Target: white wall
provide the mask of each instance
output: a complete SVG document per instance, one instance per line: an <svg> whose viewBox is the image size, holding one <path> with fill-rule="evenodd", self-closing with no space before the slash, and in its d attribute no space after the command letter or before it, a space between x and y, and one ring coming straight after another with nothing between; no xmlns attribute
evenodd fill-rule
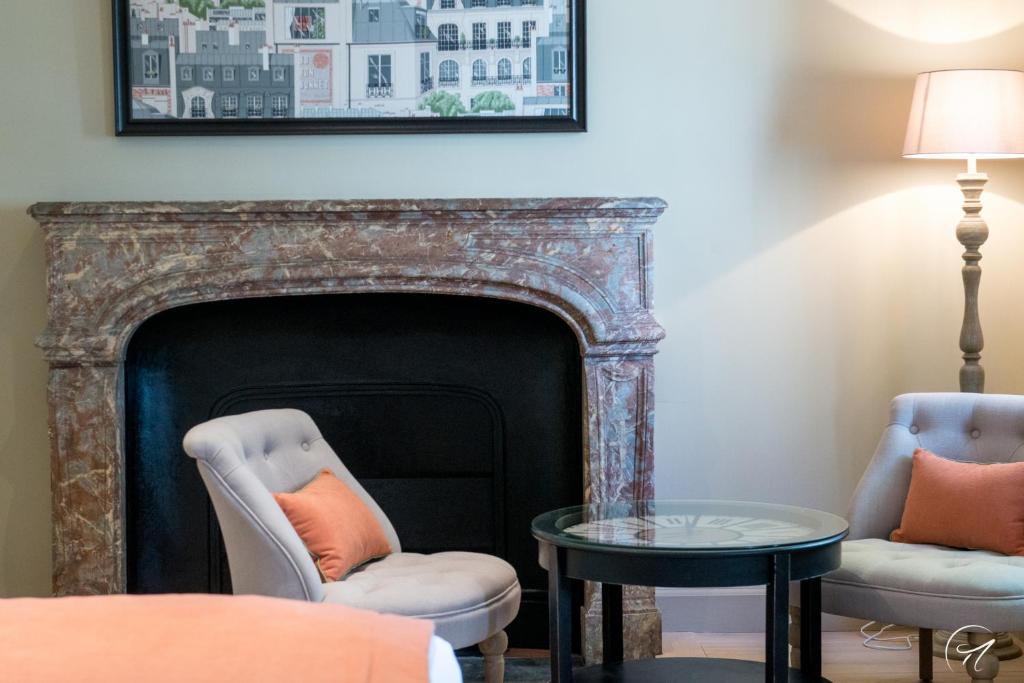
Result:
<svg viewBox="0 0 1024 683"><path fill-rule="evenodd" d="M715 0L589 1L589 134L385 137L117 139L112 136L110 0L5 0L0 35L0 585L2 595L44 594L49 586L49 475L44 364L32 342L45 320L42 241L25 208L39 200L314 198L597 195L658 195L672 205L657 229L656 313L668 332L657 362L657 485L660 496L737 497L796 503L842 512L884 423L888 398L906 390L955 390L961 295L954 227L959 215L955 162L904 161L898 157L915 73L932 67L1024 67L1024 18L1013 0ZM994 175L984 199L993 235L985 249L982 307L990 391L1024 392L1024 279L1019 277L1024 249L1024 161L983 164ZM475 156L498 160L492 172L459 173Z"/></svg>

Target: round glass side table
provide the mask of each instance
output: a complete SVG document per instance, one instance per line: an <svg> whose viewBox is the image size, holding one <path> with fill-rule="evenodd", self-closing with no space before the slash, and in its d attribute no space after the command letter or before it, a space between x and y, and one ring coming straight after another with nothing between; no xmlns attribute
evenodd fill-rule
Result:
<svg viewBox="0 0 1024 683"><path fill-rule="evenodd" d="M818 510L772 504L734 501L656 500L650 501L586 505L555 510L536 517L531 529L540 546L540 562L549 572L549 616L552 682L704 682L709 681L790 683L821 682L821 658L820 577L840 566L842 540L849 531L844 519ZM693 587L767 586L766 627L766 663L719 659L681 658L623 661L622 585ZM602 583L604 663L572 671L571 658L570 580L588 580ZM788 610L790 581L801 581L801 668L792 670L788 664Z"/></svg>

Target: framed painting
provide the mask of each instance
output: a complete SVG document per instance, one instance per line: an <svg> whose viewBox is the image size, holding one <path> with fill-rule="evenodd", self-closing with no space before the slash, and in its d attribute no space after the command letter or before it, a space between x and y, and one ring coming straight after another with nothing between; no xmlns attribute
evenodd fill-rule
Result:
<svg viewBox="0 0 1024 683"><path fill-rule="evenodd" d="M586 131L585 0L113 0L116 117L117 135L526 132Z"/></svg>

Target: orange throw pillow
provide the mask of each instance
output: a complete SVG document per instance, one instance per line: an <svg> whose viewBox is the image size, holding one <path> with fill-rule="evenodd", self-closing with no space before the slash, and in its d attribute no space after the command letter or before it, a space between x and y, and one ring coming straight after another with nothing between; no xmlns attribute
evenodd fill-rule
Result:
<svg viewBox="0 0 1024 683"><path fill-rule="evenodd" d="M895 542L933 544L959 548L994 551L1007 555L1024 556L1024 463L982 464L958 462L942 458L924 449L916 449L913 455L911 482L900 526L892 532L890 539Z"/></svg>
<svg viewBox="0 0 1024 683"><path fill-rule="evenodd" d="M370 560L388 555L391 549L380 523L366 504L347 486L328 469L324 469L308 484L294 493L275 493L274 497L314 558L324 581L336 581L345 576L352 569Z"/></svg>

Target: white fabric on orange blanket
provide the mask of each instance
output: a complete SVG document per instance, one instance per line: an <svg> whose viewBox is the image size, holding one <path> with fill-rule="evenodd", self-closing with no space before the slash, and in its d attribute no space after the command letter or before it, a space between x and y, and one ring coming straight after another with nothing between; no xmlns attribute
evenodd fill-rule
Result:
<svg viewBox="0 0 1024 683"><path fill-rule="evenodd" d="M451 645L440 637L434 636L431 640L428 653L429 667L429 677L430 683L463 683L463 679L458 661Z"/></svg>

